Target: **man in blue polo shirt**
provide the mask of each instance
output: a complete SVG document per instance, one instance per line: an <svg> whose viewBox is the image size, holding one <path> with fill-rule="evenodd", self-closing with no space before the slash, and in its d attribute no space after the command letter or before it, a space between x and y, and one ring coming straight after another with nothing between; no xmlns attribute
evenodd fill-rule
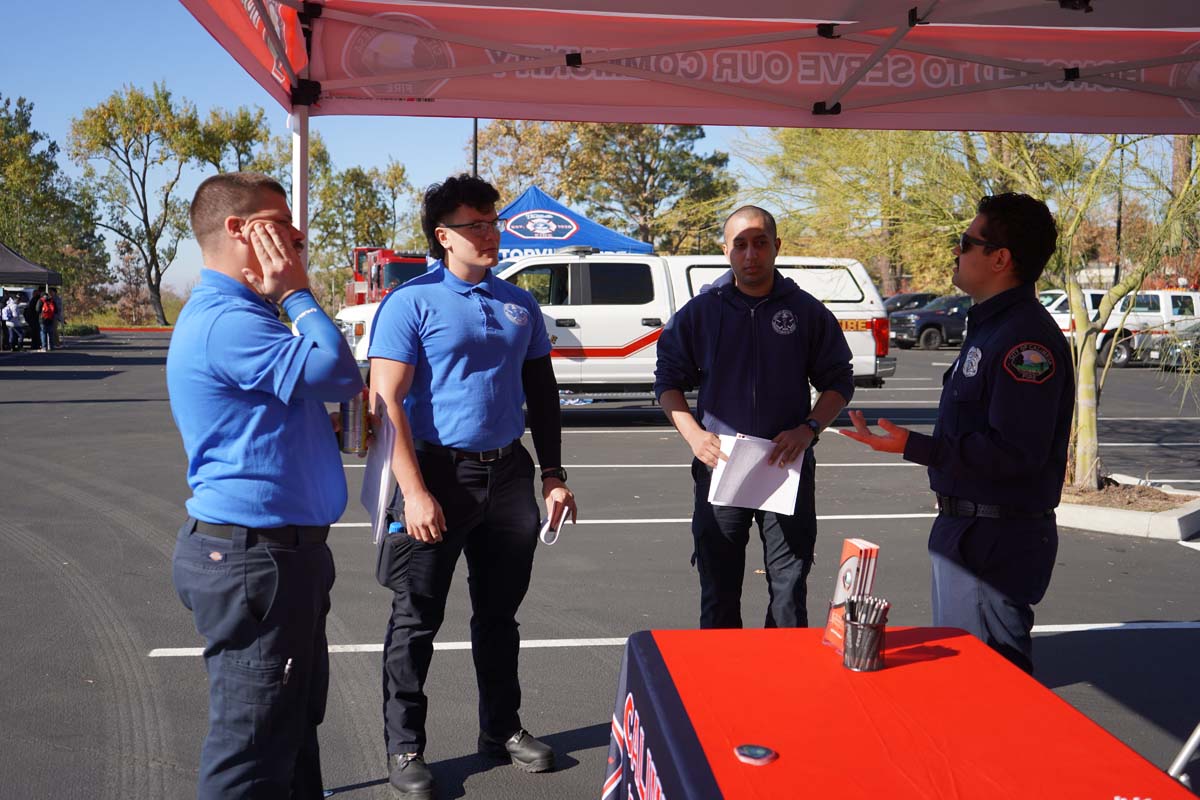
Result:
<svg viewBox="0 0 1200 800"><path fill-rule="evenodd" d="M522 400L528 405L532 437L541 467L541 491L551 523L577 511L561 465L560 416L549 342L538 305L529 293L494 276L502 224L494 212L499 193L487 182L463 175L429 187L423 200L422 225L437 265L388 295L377 313L370 350L372 394L398 430L392 466L400 493L391 513L405 527L383 541L378 568L379 582L394 592L383 663L385 733L391 784L403 800L429 800L434 782L425 762L427 699L423 691L456 563L465 551L469 574L472 649L479 690L479 750L534 773L553 769L553 750L524 731L519 715L517 611L529 585L540 517L533 491L534 462L519 440L525 428Z"/></svg>
<svg viewBox="0 0 1200 800"><path fill-rule="evenodd" d="M301 257L304 236L293 226L283 187L265 175L233 172L208 178L198 188L190 209L191 223L206 266L177 322L167 357L167 381L172 411L188 458L189 518L180 531L173 561L174 584L206 642L205 659L210 684L209 731L200 754L199 798L323 797L317 730L323 716L328 685L328 656L324 625L335 571L325 537L345 508L347 492L340 456L324 403L344 400L363 388L357 365L342 336L313 298ZM281 304L300 332L295 337L277 316Z"/></svg>

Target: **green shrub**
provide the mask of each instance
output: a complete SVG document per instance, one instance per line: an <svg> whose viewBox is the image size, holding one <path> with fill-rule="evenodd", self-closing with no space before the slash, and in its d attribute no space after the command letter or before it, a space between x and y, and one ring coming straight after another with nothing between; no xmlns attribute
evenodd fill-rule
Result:
<svg viewBox="0 0 1200 800"><path fill-rule="evenodd" d="M96 325L80 323L67 323L62 326L60 331L62 335L69 336L85 336L96 335L100 332Z"/></svg>

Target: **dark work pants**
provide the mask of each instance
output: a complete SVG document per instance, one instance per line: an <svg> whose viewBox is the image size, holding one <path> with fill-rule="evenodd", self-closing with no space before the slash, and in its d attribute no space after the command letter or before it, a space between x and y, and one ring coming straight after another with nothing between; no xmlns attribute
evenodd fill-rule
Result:
<svg viewBox="0 0 1200 800"><path fill-rule="evenodd" d="M750 525L757 523L762 543L769 599L764 627L807 627L806 589L807 577L813 563L816 534L815 499L815 460L808 450L794 514L790 515L728 506L714 506L707 501L712 470L697 459L693 459L692 472L695 483L695 498L692 528L695 548L694 557L699 574L701 593L700 628L742 628L741 595Z"/></svg>
<svg viewBox="0 0 1200 800"><path fill-rule="evenodd" d="M293 547L247 541L246 529L236 529L233 541L195 533L190 518L180 531L173 559L173 582L184 605L193 612L196 628L206 641L204 654L209 680L209 729L200 757L198 796L201 800L239 798L319 798L323 796L317 729L324 716L329 676L325 622L329 607L329 593L335 578L332 555L324 542Z"/></svg>
<svg viewBox="0 0 1200 800"><path fill-rule="evenodd" d="M1033 668L1031 631L1034 623L1033 606L1041 600L1048 587L1056 558L1058 539L1055 519L1000 519L938 516L930 533L929 548L932 565L932 593L933 625L962 628L983 641L1020 668L1031 673Z"/></svg>
<svg viewBox="0 0 1200 800"><path fill-rule="evenodd" d="M442 623L451 582L461 552L466 554L472 614L470 625L473 656L479 694L479 728L493 737L506 738L522 727L519 715L521 692L518 676L519 631L516 614L529 586L540 518L533 490L533 461L522 446L508 456L496 462L454 461L448 455L417 452L424 482L443 509L448 527L441 542L426 545L402 533L388 535L381 545L377 577L380 583L393 591L392 611L385 639L383 673L385 740L388 753L424 752L428 701L423 689L433 654L433 641ZM395 505L392 512L397 519L402 515L402 505Z"/></svg>

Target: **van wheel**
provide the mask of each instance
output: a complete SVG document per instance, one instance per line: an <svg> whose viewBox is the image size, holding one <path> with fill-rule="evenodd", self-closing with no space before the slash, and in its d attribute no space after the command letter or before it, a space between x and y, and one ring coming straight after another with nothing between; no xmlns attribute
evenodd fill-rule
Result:
<svg viewBox="0 0 1200 800"><path fill-rule="evenodd" d="M919 345L921 349L930 350L937 350L943 343L943 337L941 331L935 327L931 327L921 331L919 338Z"/></svg>
<svg viewBox="0 0 1200 800"><path fill-rule="evenodd" d="M1112 358L1112 366L1120 368L1127 367L1130 361L1131 353L1128 340L1117 340L1110 338L1101 349L1099 353L1100 365L1101 367L1108 362L1110 351Z"/></svg>

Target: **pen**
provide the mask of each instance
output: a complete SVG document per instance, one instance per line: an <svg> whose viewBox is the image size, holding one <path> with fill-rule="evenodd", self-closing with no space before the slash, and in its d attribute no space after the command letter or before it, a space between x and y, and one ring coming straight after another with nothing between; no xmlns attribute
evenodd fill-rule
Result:
<svg viewBox="0 0 1200 800"><path fill-rule="evenodd" d="M285 664L283 673L282 682L285 686L289 679L292 670L293 664L293 658L288 658Z"/></svg>

